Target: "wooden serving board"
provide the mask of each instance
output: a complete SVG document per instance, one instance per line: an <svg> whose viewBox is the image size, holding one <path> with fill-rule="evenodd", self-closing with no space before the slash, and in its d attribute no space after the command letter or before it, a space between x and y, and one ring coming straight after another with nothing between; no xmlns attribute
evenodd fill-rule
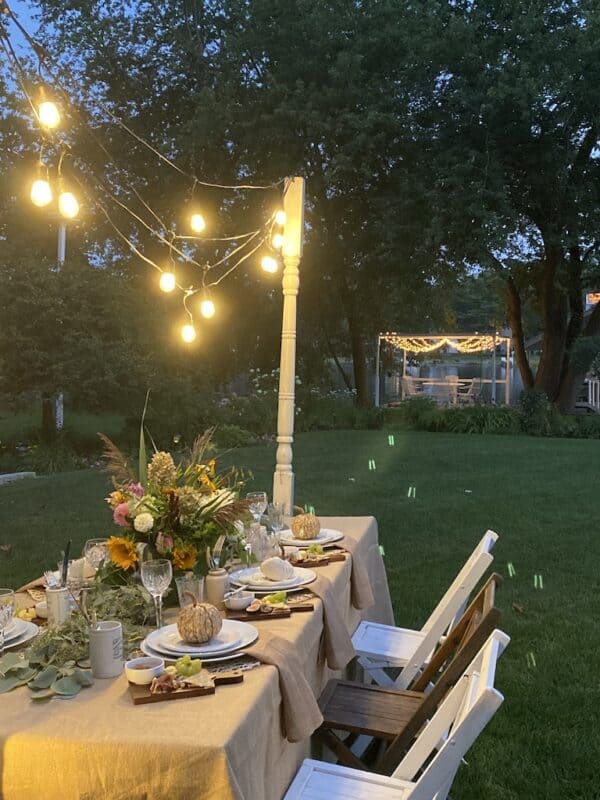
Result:
<svg viewBox="0 0 600 800"><path fill-rule="evenodd" d="M290 617L291 613L309 612L314 610L314 603L299 603L290 605L284 608L275 608L270 612L263 612L249 613L245 610L238 611L230 610L226 610L226 618L232 620L253 622L251 621L261 621L271 619L278 619Z"/></svg>
<svg viewBox="0 0 600 800"><path fill-rule="evenodd" d="M318 557L309 558L302 560L297 560L291 556L288 560L294 566L312 568L326 566L331 563L345 561L346 555L346 551L341 551L328 553L325 555Z"/></svg>
<svg viewBox="0 0 600 800"><path fill-rule="evenodd" d="M216 686L241 683L244 679L243 671L235 670L230 672L216 673L211 676L211 684L204 686L192 686L170 692L151 694L149 685L140 685L129 683L129 690L134 704L139 705L206 695L215 694Z"/></svg>

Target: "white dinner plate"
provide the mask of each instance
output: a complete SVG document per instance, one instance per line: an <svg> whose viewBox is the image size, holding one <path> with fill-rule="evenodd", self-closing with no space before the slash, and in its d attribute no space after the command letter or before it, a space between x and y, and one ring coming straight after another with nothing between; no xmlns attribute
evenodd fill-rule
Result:
<svg viewBox="0 0 600 800"><path fill-rule="evenodd" d="M221 632L207 642L200 644L193 644L187 643L181 638L176 625L170 625L161 629L160 634L155 640L162 648L175 653L181 652L186 653L196 653L201 655L222 654L238 647L241 640L239 632L230 628L225 619Z"/></svg>
<svg viewBox="0 0 600 800"><path fill-rule="evenodd" d="M5 643L5 649L8 649L19 646L27 642L33 638L38 634L39 630L38 626L26 620L19 620L25 624L25 630L18 636Z"/></svg>
<svg viewBox="0 0 600 800"><path fill-rule="evenodd" d="M280 582L275 582L264 577L256 567L248 567L231 573L229 577L231 582L235 584L247 586L251 590L262 594L280 591L296 591L312 582L316 579L316 573L312 570L306 568L294 567L294 579Z"/></svg>
<svg viewBox="0 0 600 800"><path fill-rule="evenodd" d="M344 534L340 531L332 529L322 528L316 538L310 539L296 539L290 529L282 530L279 536L279 540L281 544L295 547L304 548L314 545L319 545L325 547L344 539Z"/></svg>
<svg viewBox="0 0 600 800"><path fill-rule="evenodd" d="M9 642L22 635L27 629L27 620L23 620L19 618L15 617L12 623L5 631L5 642Z"/></svg>
<svg viewBox="0 0 600 800"><path fill-rule="evenodd" d="M176 654L163 652L159 650L154 650L147 642L147 638L141 642L140 649L146 656L157 657L169 661L175 662L178 657ZM239 649L236 650L227 654L218 656L206 657L202 658L203 664L209 664L223 662L235 659L245 655L244 651Z"/></svg>
<svg viewBox="0 0 600 800"><path fill-rule="evenodd" d="M165 631L165 627L151 633L146 638L144 642L149 648L164 657L175 659L183 655L191 655L204 660L212 660L236 652L254 642L258 636L258 630L248 623L235 620L223 620L223 627L227 630L235 632L237 643L233 644L222 650L209 653L202 651L203 645L184 645L185 649L167 649L161 642L161 638ZM165 626L172 630L175 626Z"/></svg>

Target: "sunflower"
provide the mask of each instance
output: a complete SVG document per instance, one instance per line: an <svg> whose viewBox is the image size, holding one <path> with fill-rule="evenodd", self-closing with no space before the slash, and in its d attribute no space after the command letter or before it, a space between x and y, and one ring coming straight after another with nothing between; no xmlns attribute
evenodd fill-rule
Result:
<svg viewBox="0 0 600 800"><path fill-rule="evenodd" d="M130 569L136 565L138 561L138 555L135 542L130 539L123 537L117 537L113 536L109 538L107 545L109 556L112 562L122 569L126 570Z"/></svg>
<svg viewBox="0 0 600 800"><path fill-rule="evenodd" d="M172 560L173 566L175 569L186 570L192 569L197 562L198 554L197 550L191 545L184 544L173 549Z"/></svg>

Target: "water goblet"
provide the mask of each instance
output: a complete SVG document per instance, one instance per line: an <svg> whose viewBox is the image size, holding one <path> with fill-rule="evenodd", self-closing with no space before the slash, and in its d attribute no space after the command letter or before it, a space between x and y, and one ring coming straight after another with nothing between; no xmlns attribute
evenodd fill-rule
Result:
<svg viewBox="0 0 600 800"><path fill-rule="evenodd" d="M108 557L108 546L107 548L108 539L104 538L95 538L93 539L88 539L85 543L83 551L83 556L94 569L97 570L104 564Z"/></svg>
<svg viewBox="0 0 600 800"><path fill-rule="evenodd" d="M156 559L142 562L141 567L141 578L144 586L153 598L155 606L157 628L162 628L162 596L169 586L172 579L172 563L167 559Z"/></svg>
<svg viewBox="0 0 600 800"><path fill-rule="evenodd" d="M5 636L5 632L14 617L15 609L15 595L13 590L4 588L0 588L0 657L4 655Z"/></svg>
<svg viewBox="0 0 600 800"><path fill-rule="evenodd" d="M270 527L272 531L276 534L284 529L284 504L274 502L268 505L268 510L267 514Z"/></svg>
<svg viewBox="0 0 600 800"><path fill-rule="evenodd" d="M260 523L261 518L267 507L268 499L266 492L251 492L246 495L246 499L249 503L249 510L256 522Z"/></svg>

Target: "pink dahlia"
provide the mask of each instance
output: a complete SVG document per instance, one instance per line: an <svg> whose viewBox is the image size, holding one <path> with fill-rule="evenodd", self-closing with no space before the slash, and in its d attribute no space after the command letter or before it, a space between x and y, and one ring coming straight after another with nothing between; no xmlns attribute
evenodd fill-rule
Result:
<svg viewBox="0 0 600 800"><path fill-rule="evenodd" d="M129 524L128 513L129 515L129 508L127 503L119 503L114 510L113 514L113 518L116 524L122 527L127 527Z"/></svg>

